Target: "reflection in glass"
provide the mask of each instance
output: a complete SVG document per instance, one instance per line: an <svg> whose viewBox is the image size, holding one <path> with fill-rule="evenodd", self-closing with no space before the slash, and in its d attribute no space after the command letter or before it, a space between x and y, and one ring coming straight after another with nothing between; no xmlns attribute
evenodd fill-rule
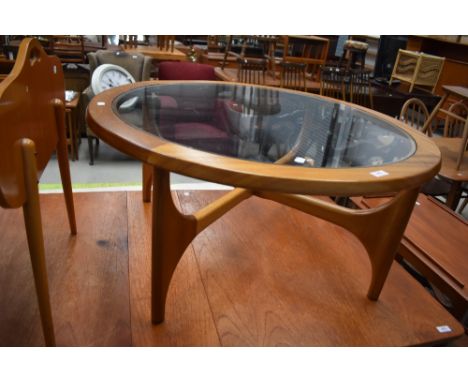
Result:
<svg viewBox="0 0 468 382"><path fill-rule="evenodd" d="M135 127L172 142L208 152L255 161L312 167L326 167L330 168L374 166L401 161L412 155L416 149L413 139L402 130L365 112L341 103L315 96L263 87L214 83L174 83L149 86L125 93L116 100L113 111L124 121ZM130 99L137 99L130 109L126 102Z"/></svg>

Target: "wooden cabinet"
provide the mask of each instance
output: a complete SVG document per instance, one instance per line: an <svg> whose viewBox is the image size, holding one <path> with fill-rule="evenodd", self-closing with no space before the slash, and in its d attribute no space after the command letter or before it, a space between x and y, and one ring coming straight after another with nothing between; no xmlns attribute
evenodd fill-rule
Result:
<svg viewBox="0 0 468 382"><path fill-rule="evenodd" d="M437 85L434 92L439 95L443 94L442 85L456 85L468 87L468 43L465 36L452 36L452 39L448 38L449 36L408 36L407 49L417 51L446 58L444 66Z"/></svg>

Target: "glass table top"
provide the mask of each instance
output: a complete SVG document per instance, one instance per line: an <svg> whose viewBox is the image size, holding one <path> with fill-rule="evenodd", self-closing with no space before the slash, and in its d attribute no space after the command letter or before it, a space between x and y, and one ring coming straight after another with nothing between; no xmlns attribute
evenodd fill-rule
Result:
<svg viewBox="0 0 468 382"><path fill-rule="evenodd" d="M365 111L337 101L305 93L284 91L280 89L235 84L186 82L150 85L125 92L115 99L112 108L119 118L134 128L140 129L171 142L208 152L231 157L268 163L280 163L286 165L333 168L378 166L403 161L415 153L416 144L412 137L400 128Z"/></svg>

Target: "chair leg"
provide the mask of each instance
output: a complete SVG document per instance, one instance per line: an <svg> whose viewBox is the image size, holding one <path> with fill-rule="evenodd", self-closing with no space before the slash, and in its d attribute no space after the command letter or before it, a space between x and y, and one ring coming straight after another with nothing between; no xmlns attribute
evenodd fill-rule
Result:
<svg viewBox="0 0 468 382"><path fill-rule="evenodd" d="M99 138L95 137L94 138L96 143L95 148L94 157L97 157L99 150L99 145L100 141Z"/></svg>
<svg viewBox="0 0 468 382"><path fill-rule="evenodd" d="M88 139L89 154L90 158L89 164L92 165L94 165L94 155L92 137L88 135L87 139Z"/></svg>
<svg viewBox="0 0 468 382"><path fill-rule="evenodd" d="M57 156L59 167L66 205L68 217L71 233L75 236L77 232L73 198L70 171L70 169L67 152L67 145L64 121L64 107L62 103L56 105L55 111L56 115L58 140L57 145Z"/></svg>
<svg viewBox="0 0 468 382"><path fill-rule="evenodd" d="M23 160L26 197L26 201L23 207L23 211L30 255L33 271L38 302L45 342L47 346L55 346L55 340L48 286L47 272L45 260L45 253L43 236L41 218L37 180L37 172L35 156L35 143L28 139L22 139L21 144L22 156Z"/></svg>

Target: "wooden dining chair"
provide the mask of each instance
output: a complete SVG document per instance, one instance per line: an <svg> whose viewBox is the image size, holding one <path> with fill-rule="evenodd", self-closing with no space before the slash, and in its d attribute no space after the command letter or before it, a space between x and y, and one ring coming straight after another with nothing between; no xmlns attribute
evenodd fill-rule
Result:
<svg viewBox="0 0 468 382"><path fill-rule="evenodd" d="M262 59L258 60L238 59L238 78L239 82L243 83L263 85L265 84L266 75L267 67L267 61Z"/></svg>
<svg viewBox="0 0 468 382"><path fill-rule="evenodd" d="M350 90L349 101L355 104L363 106L368 108L373 109L373 100L372 87L370 81L370 71L363 69L353 69L349 71L349 78Z"/></svg>
<svg viewBox="0 0 468 382"><path fill-rule="evenodd" d="M307 91L306 80L306 71L307 65L303 63L282 62L278 65L280 65L280 87L304 91Z"/></svg>
<svg viewBox="0 0 468 382"><path fill-rule="evenodd" d="M399 119L409 126L419 131L423 132L423 127L429 116L428 110L424 103L419 99L414 97L407 100L403 105L400 114ZM423 185L421 189L421 193L435 197L441 196L446 197L450 189L450 183L444 178L438 175ZM432 137L432 129L427 129L424 133Z"/></svg>
<svg viewBox="0 0 468 382"><path fill-rule="evenodd" d="M331 66L322 66L320 72L320 95L332 98L346 100L346 96L345 79L346 73L344 69L339 67Z"/></svg>
<svg viewBox="0 0 468 382"><path fill-rule="evenodd" d="M157 47L161 50L173 52L174 51L175 39L175 35L157 35Z"/></svg>
<svg viewBox="0 0 468 382"><path fill-rule="evenodd" d="M0 205L4 208L23 208L28 243L38 300L43 331L46 345L51 346L55 345L53 323L49 298L48 285L38 188L38 180L54 151L56 151L61 175L71 233L76 235L76 225L68 159L65 120L64 91L64 78L60 60L54 56L47 56L39 42L34 39L26 38L21 43L15 65L11 73L0 85Z"/></svg>
<svg viewBox="0 0 468 382"><path fill-rule="evenodd" d="M468 108L462 100L458 102L454 103L448 108L448 112L452 114L446 114L446 116L443 133L444 137L463 137L463 133L466 120L468 116Z"/></svg>
<svg viewBox="0 0 468 382"><path fill-rule="evenodd" d="M416 98L409 98L403 105L400 114L399 119L408 125L420 131L421 131L425 123L429 116L428 110L426 106L420 99ZM429 136L432 132L431 129L426 130Z"/></svg>

